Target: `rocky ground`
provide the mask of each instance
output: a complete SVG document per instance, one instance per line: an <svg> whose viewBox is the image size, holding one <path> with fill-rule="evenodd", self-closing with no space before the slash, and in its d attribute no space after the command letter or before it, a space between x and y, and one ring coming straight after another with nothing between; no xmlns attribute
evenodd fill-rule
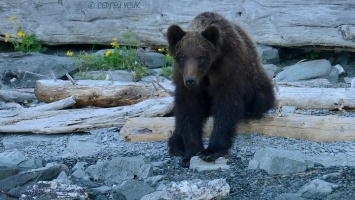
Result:
<svg viewBox="0 0 355 200"><path fill-rule="evenodd" d="M66 199L121 199L122 195L127 199L138 199L130 194L126 194L119 190L125 180L136 180L135 187L126 186L136 195L144 195L153 192L164 185L168 185L172 182L191 181L197 179L206 180L225 179L230 188L229 196L223 199L355 199L355 145L353 141L343 142L326 142L320 143L303 140L263 136L258 134L246 135L239 135L235 137L235 144L230 153L227 164L231 168L223 170L199 171L180 167L180 159L167 155L167 146L165 142L148 142L128 143L123 140L116 128L102 129L80 134L52 135L12 134L0 134L0 164L7 167L7 179L3 169L1 175L4 179L0 180L0 188L2 186L1 199L12 199L8 195L14 197L22 195L22 199L32 199L28 197L44 197L41 199L48 199L48 193L29 189L39 180L57 182L65 184L55 191L62 191L70 185L83 188L70 190L75 197ZM256 152L269 152L267 156L277 158L271 162L273 166L288 164L288 169L291 173L283 171L271 171L276 168L254 169L253 162L270 162L256 159ZM51 167L58 165L57 170L48 172L45 176L34 178L24 178L27 170L44 166ZM24 173L21 177L11 174L9 169L18 169ZM129 161L116 161L120 158L135 158ZM304 160L293 157L301 153ZM62 170L68 174L57 178ZM312 185L312 181L319 180L325 181ZM108 167L98 167L99 162ZM289 150L284 152L278 152L281 150ZM140 183L144 186L137 187ZM119 166L114 163L119 162ZM150 189L142 189L146 187Z"/></svg>
<svg viewBox="0 0 355 200"><path fill-rule="evenodd" d="M0 133L0 199L94 199L98 200L127 199L260 199L355 199L355 141L318 142L296 139L264 136L259 134L238 135L225 164L223 159L216 164L208 165L197 160L192 163L193 169L180 168L180 158L171 157L167 153L166 141L132 143L124 141L119 129L113 128L94 130L82 133L74 133L51 135L19 134ZM312 52L304 50L281 50L275 54L275 49L267 46L260 47L264 64L268 63L268 72L280 82L287 81L280 72L295 74L295 68L305 76L312 74L313 78L324 78L331 81L315 85L311 87L350 87L351 77L355 76L354 53L334 52L328 55L324 52ZM21 70L28 69L27 62L19 62L24 69L19 68L16 72L16 58L4 54L0 56L0 66L7 70L9 66L1 65L2 62L13 64L11 72L2 73L2 89L21 84L27 85L33 84L33 80L23 81L31 76L23 76L20 80ZM337 115L355 118L355 112L343 111L311 110L301 109L296 112L307 115ZM320 65L318 74L311 73L307 66L282 68L303 59L309 59L309 56L318 56L313 65ZM50 57L52 66L59 73L66 49L52 50L46 54L63 56L59 58ZM336 64L340 64L346 73L332 73ZM25 59L36 56L24 56ZM0 109L4 102L0 102ZM206 146L209 140L205 139ZM215 169L205 170L210 167ZM3 80L15 80L7 82Z"/></svg>

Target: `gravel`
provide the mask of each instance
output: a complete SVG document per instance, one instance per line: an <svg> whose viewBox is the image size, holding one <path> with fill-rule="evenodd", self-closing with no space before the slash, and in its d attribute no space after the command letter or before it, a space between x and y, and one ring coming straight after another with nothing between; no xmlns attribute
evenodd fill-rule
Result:
<svg viewBox="0 0 355 200"><path fill-rule="evenodd" d="M353 141L319 142L314 142L305 140L276 137L271 137L258 134L239 135L235 137L235 143L229 154L228 159L229 170L206 171L199 172L195 170L180 168L180 158L172 157L167 154L167 147L166 142L143 142L131 143L125 142L119 134L117 128L96 130L89 133L75 135L81 141L87 138L97 141L100 146L100 151L90 156L62 158L65 148L59 149L68 145L68 141L73 135L28 135L24 134L20 135L0 134L0 152L10 148L16 148L26 156L31 157L41 158L46 162L56 162L65 164L71 169L78 162L88 162L87 166L95 164L99 161L111 160L114 157L120 156L127 157L143 155L147 161L153 163L154 168L153 176L163 175L163 177L158 181L150 185L154 187L174 181L190 180L195 179L210 180L224 178L231 187L229 199L273 199L284 193L295 193L304 185L315 179L322 179L326 178L327 182L340 185L332 195L335 195L337 199L355 199L355 168L335 166L328 168L321 166L316 166L302 173L289 175L268 175L264 170L247 170L248 164L253 157L255 151L261 148L269 147L293 151L298 151L310 155L343 155L351 153L354 157L355 145ZM24 143L32 141L36 141L37 148L22 145L18 146L12 145L8 141L15 141L16 138ZM73 183L83 186L88 186L93 187L92 183L78 181L74 180ZM208 139L203 140L207 146ZM98 187L101 185L97 183L93 186ZM350 114L354 117L354 112Z"/></svg>

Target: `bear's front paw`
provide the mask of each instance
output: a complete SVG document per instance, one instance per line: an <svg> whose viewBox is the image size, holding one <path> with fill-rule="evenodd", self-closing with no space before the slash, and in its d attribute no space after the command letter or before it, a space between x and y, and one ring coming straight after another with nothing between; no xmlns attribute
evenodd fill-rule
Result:
<svg viewBox="0 0 355 200"><path fill-rule="evenodd" d="M220 157L222 157L228 155L228 152L224 150L220 150L214 151L209 149L205 149L207 150L204 150L198 153L197 156L203 160L207 162L213 162L219 158Z"/></svg>
<svg viewBox="0 0 355 200"><path fill-rule="evenodd" d="M185 168L189 168L190 164L190 162L191 158L183 158L181 162L181 167Z"/></svg>

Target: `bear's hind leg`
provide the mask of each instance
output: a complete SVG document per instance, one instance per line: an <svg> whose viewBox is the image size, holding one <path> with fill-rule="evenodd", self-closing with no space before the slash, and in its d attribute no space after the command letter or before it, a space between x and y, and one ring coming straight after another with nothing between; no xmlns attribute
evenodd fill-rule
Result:
<svg viewBox="0 0 355 200"><path fill-rule="evenodd" d="M270 109L274 108L275 104L275 96L272 85L268 82L265 81L262 87L260 85L259 89L254 88L250 91L248 93L254 95L249 95L247 100L246 98L245 118L250 118L261 119L264 113L265 113Z"/></svg>

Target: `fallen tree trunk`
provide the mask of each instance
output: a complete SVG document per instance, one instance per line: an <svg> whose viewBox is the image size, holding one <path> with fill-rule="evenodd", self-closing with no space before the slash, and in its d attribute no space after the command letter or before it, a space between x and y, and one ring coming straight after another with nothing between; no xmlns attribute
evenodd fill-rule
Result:
<svg viewBox="0 0 355 200"><path fill-rule="evenodd" d="M0 132L27 132L48 134L59 133L66 133L91 130L92 129L116 126L120 127L123 126L127 119L140 116L161 116L171 112L173 105L173 97L166 97L164 98L150 99L131 106L127 106L111 108L91 109L78 109L54 111L21 112L14 117L0 118ZM280 88L277 98L279 99L279 106L290 105L296 106L299 108L319 108L324 109L355 108L354 97L355 88ZM307 123L308 116L298 119ZM313 116L316 119L327 120L319 116ZM290 94L295 97L290 98ZM343 130L347 130L345 125Z"/></svg>
<svg viewBox="0 0 355 200"><path fill-rule="evenodd" d="M277 95L278 107L285 106L293 106L298 108L311 109L322 109L333 110L344 109L355 110L355 88L302 88L284 87L280 87Z"/></svg>
<svg viewBox="0 0 355 200"><path fill-rule="evenodd" d="M326 141L349 140L355 140L355 117L341 117L333 115L323 116L293 115L284 116L282 117L268 115L261 120L252 120L240 123L238 127L238 133L243 134L259 133L270 136L274 136L296 138L305 139L319 142ZM170 137L174 129L174 117L170 117L166 118L130 118L122 128L120 132L126 141L134 142L141 141L148 141L165 140ZM213 127L213 120L209 119L206 124L204 130L204 136L208 136L211 134Z"/></svg>
<svg viewBox="0 0 355 200"><path fill-rule="evenodd" d="M153 98L167 96L168 94L159 90L157 91L152 84L131 83L91 80L80 80L76 81L74 86L70 81L56 80L58 81L48 80L40 80L36 82L35 94L39 100L48 103L60 100L74 95L76 99L76 106L82 107L83 106L111 107L129 105L135 104L149 98Z"/></svg>
<svg viewBox="0 0 355 200"><path fill-rule="evenodd" d="M172 111L172 97L164 97L166 98L150 99L134 105L110 108L88 109L57 110L44 112L42 111L20 112L15 116L12 117L0 118L0 132L5 133L34 133L47 134L66 133L79 132L102 128L115 127L121 128L123 126L127 119L134 117L146 117L163 116Z"/></svg>
<svg viewBox="0 0 355 200"><path fill-rule="evenodd" d="M169 95L167 92L157 91L152 84L142 83L130 83L114 82L114 84L108 81L94 81L85 80L77 81L75 85L68 81L39 80L36 84L35 93L39 100L49 103L71 96L75 96L77 102L76 106L89 106L108 107L130 105L144 100L150 98L160 97ZM280 87L276 95L279 107L286 106L293 106L298 108L313 109L326 109L330 110L345 109L355 109L355 88L306 88Z"/></svg>

